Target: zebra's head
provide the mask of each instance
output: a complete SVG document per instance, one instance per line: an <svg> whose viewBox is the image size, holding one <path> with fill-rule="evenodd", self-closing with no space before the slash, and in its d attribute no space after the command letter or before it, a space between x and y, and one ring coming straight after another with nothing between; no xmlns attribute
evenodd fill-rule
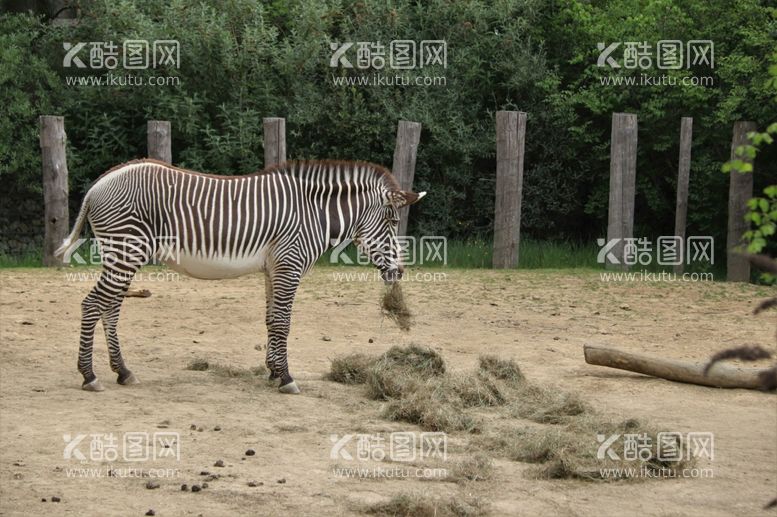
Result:
<svg viewBox="0 0 777 517"><path fill-rule="evenodd" d="M426 192L417 193L408 191L386 189L382 191L380 198L367 207L356 230L355 241L361 252L368 256L373 265L381 272L382 279L387 283L393 283L399 281L402 277L404 269L399 258L400 250L397 235L400 209L415 203L425 196Z"/></svg>

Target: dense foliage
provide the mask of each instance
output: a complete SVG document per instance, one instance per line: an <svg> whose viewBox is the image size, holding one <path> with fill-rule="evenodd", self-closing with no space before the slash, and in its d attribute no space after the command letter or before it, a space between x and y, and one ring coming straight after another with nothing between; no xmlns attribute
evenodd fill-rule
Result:
<svg viewBox="0 0 777 517"><path fill-rule="evenodd" d="M65 115L73 207L77 207L90 182L110 166L146 154L145 122L151 118L173 122L173 162L190 168L219 173L249 172L262 167L262 116L281 116L287 119L288 155L292 158L339 157L391 164L397 119L415 120L424 124L416 171L416 187L431 194L414 210L411 231L459 238L490 237L493 214L495 157L494 112L503 108L528 111L523 233L535 238L589 241L603 235L606 224L611 112L633 112L639 115L639 136L636 235L649 237L672 233L680 117L695 117L688 234L714 235L720 249L724 241L728 179L719 169L729 157L733 121L751 119L762 127L777 119L777 108L767 72L767 58L775 49L777 10L765 0L538 0L452 1L302 0L266 3L246 0L200 1L105 0L81 3L77 26L56 26L41 15L5 14L0 19L0 105L6 114L0 121L0 182L13 199L40 201L40 154L37 137L38 114ZM94 71L63 68L63 42L122 41L130 39L180 41L180 68L162 72L180 78L178 86L71 86L65 76L97 75ZM330 68L331 42L364 41L388 43L396 39L448 41L447 68L421 72L446 76L445 86L345 86L333 84L333 76L373 75L374 70ZM603 76L638 76L642 70L597 68L598 42L689 40L713 40L716 66L708 70L648 70L680 77L703 73L713 76L713 86L642 86L602 85ZM766 146L755 161L757 193L777 174L775 146ZM20 213L22 202L1 209L2 233L7 237L16 219L40 218L40 213ZM132 75L149 76L155 70L138 70Z"/></svg>

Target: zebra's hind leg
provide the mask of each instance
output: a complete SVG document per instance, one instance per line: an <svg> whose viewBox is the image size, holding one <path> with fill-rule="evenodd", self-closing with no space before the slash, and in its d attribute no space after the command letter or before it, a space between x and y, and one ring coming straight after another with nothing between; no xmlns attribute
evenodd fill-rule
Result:
<svg viewBox="0 0 777 517"><path fill-rule="evenodd" d="M122 357L116 329L119 317L121 305L128 287L130 287L128 282L123 290L115 299L112 306L103 314L102 319L107 344L109 352L111 370L117 374L117 383L121 385L129 385L138 384L139 382L135 376L126 366Z"/></svg>
<svg viewBox="0 0 777 517"><path fill-rule="evenodd" d="M105 269L101 274L95 286L82 302L82 314L78 363L78 369L84 378L82 389L89 391L103 391L104 387L95 374L93 368L93 345L95 328L98 321L115 300L117 293L111 282L109 274Z"/></svg>
<svg viewBox="0 0 777 517"><path fill-rule="evenodd" d="M280 378L279 391L283 393L296 394L300 392L299 388L289 372L287 352L287 340L290 328L290 321L293 301L301 276L299 269L292 264L287 265L278 264L272 271L270 279L272 286L272 304L268 324L267 365L276 378Z"/></svg>

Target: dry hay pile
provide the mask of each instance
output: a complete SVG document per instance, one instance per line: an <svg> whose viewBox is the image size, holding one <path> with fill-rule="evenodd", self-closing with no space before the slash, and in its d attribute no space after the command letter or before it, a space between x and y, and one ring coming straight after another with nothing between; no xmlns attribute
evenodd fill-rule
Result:
<svg viewBox="0 0 777 517"><path fill-rule="evenodd" d="M386 286L381 302L381 307L383 315L387 317L396 323L400 329L406 332L409 331L413 323L412 319L412 315L405 301L400 281Z"/></svg>
<svg viewBox="0 0 777 517"><path fill-rule="evenodd" d="M227 378L238 378L249 379L265 377L270 373L264 365L246 369L215 363L211 363L204 359L198 358L189 362L185 369L192 371L209 371L218 377Z"/></svg>
<svg viewBox="0 0 777 517"><path fill-rule="evenodd" d="M364 384L366 397L384 402L382 416L390 420L416 424L429 431L462 431L476 435L469 442L479 460L471 458L461 470L460 477L478 480L489 477L490 462L483 460L484 455L537 465L529 474L539 478L571 478L614 481L618 478L602 477L602 468L664 469L664 475L671 475L671 471L688 467L689 461L664 462L657 460L652 449L649 456L634 460L597 459L597 435L627 434L648 436L652 443L657 443L657 433L651 427L636 420L615 422L596 412L576 396L553 387L538 385L527 381L515 361L501 359L494 356L480 356L477 369L469 372L448 372L442 357L430 348L413 344L406 347L394 346L379 357L356 354L342 356L332 361L329 379L348 384Z"/></svg>
<svg viewBox="0 0 777 517"><path fill-rule="evenodd" d="M460 498L436 498L427 494L415 493L399 493L386 502L374 504L364 509L364 513L386 517L403 517L407 516L420 517L471 517L484 515L487 510L486 503L480 499L472 497Z"/></svg>

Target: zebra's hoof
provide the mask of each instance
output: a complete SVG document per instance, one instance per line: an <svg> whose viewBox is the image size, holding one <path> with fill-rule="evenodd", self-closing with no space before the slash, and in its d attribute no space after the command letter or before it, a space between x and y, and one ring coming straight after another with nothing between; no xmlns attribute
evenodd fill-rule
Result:
<svg viewBox="0 0 777 517"><path fill-rule="evenodd" d="M125 377L123 379L120 375L118 379L117 378L117 383L124 386L131 385L139 384L140 382L139 381L132 372L128 372L130 373Z"/></svg>
<svg viewBox="0 0 777 517"><path fill-rule="evenodd" d="M295 381L290 382L290 383L280 386L279 389L280 392L286 394L299 394L300 390L297 385Z"/></svg>
<svg viewBox="0 0 777 517"><path fill-rule="evenodd" d="M85 383L81 386L83 390L88 391L99 392L104 391L105 388L99 380L96 378L89 383Z"/></svg>

